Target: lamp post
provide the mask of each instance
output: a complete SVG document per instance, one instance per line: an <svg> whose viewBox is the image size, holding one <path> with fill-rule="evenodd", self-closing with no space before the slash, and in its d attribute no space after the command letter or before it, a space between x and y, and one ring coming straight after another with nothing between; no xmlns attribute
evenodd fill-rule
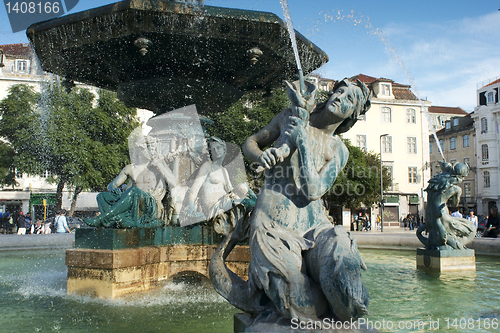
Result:
<svg viewBox="0 0 500 333"><path fill-rule="evenodd" d="M382 134L379 139L380 149L380 187L381 185L380 194L381 195L380 202L380 215L381 219L380 220L381 232L383 232L383 219L384 207L383 188L383 174L382 155L382 137L388 136L390 134Z"/></svg>

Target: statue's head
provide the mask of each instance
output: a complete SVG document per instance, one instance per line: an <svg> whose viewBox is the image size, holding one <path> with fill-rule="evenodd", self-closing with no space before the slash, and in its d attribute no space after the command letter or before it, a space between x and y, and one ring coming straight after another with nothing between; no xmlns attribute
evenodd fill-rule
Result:
<svg viewBox="0 0 500 333"><path fill-rule="evenodd" d="M335 131L335 134L340 134L349 130L357 121L360 116L365 114L369 109L371 105L371 92L365 84L359 80L351 81L346 78L344 80L337 82L332 90L328 93L329 98L325 106L331 113L337 113L340 119L344 119Z"/></svg>
<svg viewBox="0 0 500 333"><path fill-rule="evenodd" d="M458 163L453 166L453 174L457 176L462 178L466 176L469 172L469 167L467 164L463 163Z"/></svg>
<svg viewBox="0 0 500 333"><path fill-rule="evenodd" d="M209 149L211 157L213 161L218 160L225 157L227 149L226 144L224 141L216 137L211 137L208 141Z"/></svg>

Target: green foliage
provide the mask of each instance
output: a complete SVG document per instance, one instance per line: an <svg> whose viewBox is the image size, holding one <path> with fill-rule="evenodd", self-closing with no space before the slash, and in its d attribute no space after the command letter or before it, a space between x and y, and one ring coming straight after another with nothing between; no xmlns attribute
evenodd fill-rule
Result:
<svg viewBox="0 0 500 333"><path fill-rule="evenodd" d="M122 167L128 163L128 146L127 137L139 124L135 119L137 109L125 107L112 92L99 90L97 103L94 94L87 89L74 88L68 93L57 81L45 86L41 94L35 93L33 89L25 85L18 85L11 88L8 95L0 104L0 113L2 117L0 124L0 135L7 138L17 153L14 162L18 170L31 174L41 174L46 170L50 171L58 183L58 191L61 191L65 183L77 189L100 191L119 173Z"/></svg>
<svg viewBox="0 0 500 333"><path fill-rule="evenodd" d="M352 145L349 140L343 140L349 151L349 158L344 170L340 173L331 189L327 192L323 198L329 208L335 205L343 206L352 209L358 208L363 204L368 207L380 202L380 159L379 154L364 151L359 148ZM388 188L391 182L390 175L387 169L383 168L383 179L384 189Z"/></svg>
<svg viewBox="0 0 500 333"><path fill-rule="evenodd" d="M265 97L263 92L253 93L249 93L242 97L237 103L230 107L227 111L211 115L211 118L215 124L211 134L216 136L227 142L232 142L241 147L248 137L256 133L264 127L280 112L291 105L287 97L285 89L277 89L269 96Z"/></svg>
<svg viewBox="0 0 500 333"><path fill-rule="evenodd" d="M0 142L0 184L4 186L12 186L16 184L15 178L15 174L13 171L15 153L14 149L4 142Z"/></svg>

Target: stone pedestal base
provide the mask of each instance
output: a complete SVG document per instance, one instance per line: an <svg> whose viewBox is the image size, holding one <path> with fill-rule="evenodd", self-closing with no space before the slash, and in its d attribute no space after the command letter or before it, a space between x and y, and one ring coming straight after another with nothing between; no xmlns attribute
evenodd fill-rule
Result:
<svg viewBox="0 0 500 333"><path fill-rule="evenodd" d="M453 249L441 250L432 250L421 248L417 249L417 255L416 259L417 263L417 268L437 272L466 271L476 271L475 258L475 254L474 250L470 249L457 250Z"/></svg>
<svg viewBox="0 0 500 333"><path fill-rule="evenodd" d="M270 332L277 333L302 333L325 332L350 333L379 332L378 330L361 327L355 319L352 326L346 324L342 325L338 322L334 322L327 320L323 320L319 322L300 322L292 319L290 322L285 324L281 323L264 323L260 322L254 323L252 317L248 314L244 313L234 314L234 333L240 333L249 332L256 333L266 333Z"/></svg>
<svg viewBox="0 0 500 333"><path fill-rule="evenodd" d="M101 298L114 298L129 293L143 291L153 288L160 282L168 280L176 276L199 275L209 278L208 268L210 260L218 245L165 245L167 246L145 247L115 250L89 249L71 249L66 251L66 264L68 268L67 289L67 294L89 295ZM247 277L250 255L248 246L237 246L228 257L227 262L228 267L243 278Z"/></svg>

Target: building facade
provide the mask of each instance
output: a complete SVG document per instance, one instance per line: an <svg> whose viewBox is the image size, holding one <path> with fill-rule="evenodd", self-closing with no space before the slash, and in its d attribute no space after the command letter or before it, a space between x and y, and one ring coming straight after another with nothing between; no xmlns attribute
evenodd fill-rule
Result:
<svg viewBox="0 0 500 333"><path fill-rule="evenodd" d="M466 111L459 107L434 106L430 106L428 109L429 119L430 117L431 128L436 132L444 128L447 121L451 120L451 118L456 117L466 116L468 114Z"/></svg>
<svg viewBox="0 0 500 333"><path fill-rule="evenodd" d="M499 138L500 105L499 100L500 78L496 77L487 81L479 83L477 87L477 105L472 115L475 124L476 138L475 144L477 148L476 160L477 166L477 214L487 216L491 206L500 206L500 168L499 159L500 153Z"/></svg>
<svg viewBox="0 0 500 333"><path fill-rule="evenodd" d="M476 188L477 168L476 155L475 132L474 121L469 113L465 116L457 116L445 121L445 127L436 133L438 142L432 134L429 137L431 169L431 178L441 172L442 172L439 161L446 161L455 164L460 162L469 165L471 171L459 185L462 190L462 194L458 208L463 213L468 214L469 210L477 210L476 204L477 186ZM441 147L441 152L438 148Z"/></svg>
<svg viewBox="0 0 500 333"><path fill-rule="evenodd" d="M30 175L13 170L16 175L16 186L0 188L0 214L8 210L15 218L19 212L31 212L34 219L41 219L54 215L54 209L56 201L56 185L47 181L51 178L51 174L47 171L42 175ZM8 96L10 86L18 84L26 84L33 87L36 91L40 92L42 86L47 80L51 80L53 76L42 71L28 43L0 45L0 100ZM89 211L93 212L98 210L95 198L98 193L83 192L78 196L76 211L82 214ZM72 194L71 189L66 188L63 194L63 208L70 210ZM154 113L144 110L137 110L141 122L145 123ZM94 91L95 88L84 85L77 85Z"/></svg>
<svg viewBox="0 0 500 333"><path fill-rule="evenodd" d="M413 93L410 86L396 83L391 79L376 78L360 74L351 79L358 79L366 84L373 93L371 109L361 117L351 130L344 134L344 138L350 139L353 144L363 149L381 154L382 162L390 170L392 182L389 187L384 193L385 204L384 219L384 226L391 227L400 226L400 220L408 214L423 216L425 194L423 190L430 176L429 159L429 123L424 109L430 106L429 101L420 101ZM380 208L372 208L371 213L371 218L374 222Z"/></svg>

